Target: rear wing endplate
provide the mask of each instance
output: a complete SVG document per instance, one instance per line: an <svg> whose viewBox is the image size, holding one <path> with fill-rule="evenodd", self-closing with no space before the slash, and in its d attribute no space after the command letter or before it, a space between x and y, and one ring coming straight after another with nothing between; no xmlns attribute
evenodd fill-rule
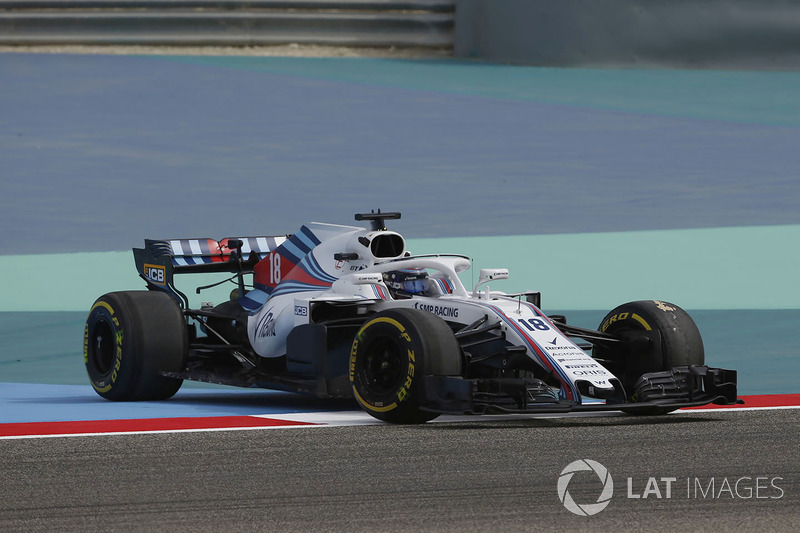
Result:
<svg viewBox="0 0 800 533"><path fill-rule="evenodd" d="M282 244L288 236L267 236L227 238L218 241L208 238L190 239L154 240L145 239L145 248L134 248L133 252L137 272L148 283L148 288L167 292L183 306L187 301L186 297L174 287L173 276L177 273L207 273L224 272L237 273L244 269L249 270ZM241 262L235 247L241 244Z"/></svg>

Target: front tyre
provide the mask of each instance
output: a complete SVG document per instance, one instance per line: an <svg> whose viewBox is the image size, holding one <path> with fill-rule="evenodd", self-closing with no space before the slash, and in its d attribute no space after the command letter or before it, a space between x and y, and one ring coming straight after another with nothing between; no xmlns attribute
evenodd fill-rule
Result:
<svg viewBox="0 0 800 533"><path fill-rule="evenodd" d="M425 376L458 376L461 370L461 357L459 345L449 327L440 317L418 310L400 308L374 314L361 328L353 341L350 360L350 379L355 398L363 409L376 418L393 423L410 424L422 423L436 418L438 414L421 410L423 400L422 381Z"/></svg>
<svg viewBox="0 0 800 533"><path fill-rule="evenodd" d="M625 388L629 400L635 401L635 383L642 374L669 370L675 366L704 365L704 347L700 333L696 325L688 313L676 305L661 301L648 300L632 302L620 305L607 314L597 329L602 332L608 333L628 341L621 344L622 348L617 348L610 346L596 346L593 353L594 357L601 360L620 380ZM642 414L661 414L669 411L655 409L651 412L646 410L637 411Z"/></svg>
<svg viewBox="0 0 800 533"><path fill-rule="evenodd" d="M184 370L188 351L188 341L186 324L181 310L171 297L165 293L153 291L125 291L106 294L99 298L92 307L87 318L84 335L84 360L91 385L99 395L107 399L121 401L144 400L162 400L172 397L181 386L182 380L163 376L161 372L179 372Z"/></svg>

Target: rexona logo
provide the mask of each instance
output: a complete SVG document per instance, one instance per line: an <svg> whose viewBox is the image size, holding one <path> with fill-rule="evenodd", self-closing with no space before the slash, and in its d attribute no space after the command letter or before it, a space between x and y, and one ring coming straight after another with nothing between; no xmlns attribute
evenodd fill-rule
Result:
<svg viewBox="0 0 800 533"><path fill-rule="evenodd" d="M580 516L592 516L604 510L608 505L613 495L613 480L606 467L595 461L588 459L580 459L569 464L563 469L558 479L557 490L559 499L568 511ZM595 502L583 503L577 503L570 494L569 487L574 475L579 472L592 472L599 478L600 484L598 488L599 495Z"/></svg>

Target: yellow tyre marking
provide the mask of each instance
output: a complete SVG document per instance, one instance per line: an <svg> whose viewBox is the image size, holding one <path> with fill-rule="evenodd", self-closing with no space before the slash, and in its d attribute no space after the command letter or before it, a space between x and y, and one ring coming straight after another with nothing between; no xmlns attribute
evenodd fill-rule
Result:
<svg viewBox="0 0 800 533"><path fill-rule="evenodd" d="M387 317L380 317L372 320L365 324L360 330L359 334L364 331L368 328L375 323L382 322L391 324L395 326L401 333L405 332L405 328L397 321L391 318Z"/></svg>
<svg viewBox="0 0 800 533"><path fill-rule="evenodd" d="M112 385L110 384L105 387L101 388L95 385L94 382L91 382L92 387L97 391L102 393L107 392L112 388Z"/></svg>
<svg viewBox="0 0 800 533"><path fill-rule="evenodd" d="M630 317L635 320L641 324L646 330L651 331L652 329L650 325L641 317L634 313Z"/></svg>
<svg viewBox="0 0 800 533"><path fill-rule="evenodd" d="M97 301L93 306L90 311L90 313L96 309L98 307L102 307L108 310L111 315L114 315L114 311L112 307L107 303L102 301Z"/></svg>
<svg viewBox="0 0 800 533"><path fill-rule="evenodd" d="M355 387L353 387L353 392L360 404L361 404L366 408L372 411L379 412L387 412L392 410L397 407L397 403L395 402L387 406L381 407L377 407L370 404L363 399L359 394Z"/></svg>
<svg viewBox="0 0 800 533"><path fill-rule="evenodd" d="M361 337L362 333L371 326L376 323L387 323L392 325L398 329L401 333L405 333L405 329L401 323L389 317L378 317L364 324L356 337ZM397 407L397 403L395 402L387 406L381 407L377 407L372 405L363 399L357 391L355 386L353 386L353 392L359 403L369 410L380 413L391 411ZM355 353L351 352L351 383L354 377L353 373L354 365Z"/></svg>
<svg viewBox="0 0 800 533"><path fill-rule="evenodd" d="M89 328L88 323L85 324L84 337L84 363L88 365L88 349L89 343L88 336Z"/></svg>
<svg viewBox="0 0 800 533"><path fill-rule="evenodd" d="M90 310L90 315L97 307L104 307L113 317L115 313L112 307L107 302L99 301L94 304ZM90 382L93 388L100 393L108 392L112 388L113 382L105 387L98 387L92 380ZM115 342L121 343L121 336L122 332L116 332ZM88 347L85 347L85 360L88 359ZM88 337L88 326L85 330L85 336ZM118 346L118 353L121 348L122 347ZM88 344L88 338L84 341ZM117 359L119 359L119 352L117 355ZM118 321L114 318L115 323Z"/></svg>

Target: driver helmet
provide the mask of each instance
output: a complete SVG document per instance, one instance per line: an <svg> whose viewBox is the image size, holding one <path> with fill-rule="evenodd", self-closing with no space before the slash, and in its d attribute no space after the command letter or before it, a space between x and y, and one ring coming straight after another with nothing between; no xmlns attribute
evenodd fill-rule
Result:
<svg viewBox="0 0 800 533"><path fill-rule="evenodd" d="M423 268L418 269L404 269L386 272L384 275L384 280L387 286L400 294L411 295L423 295L427 293L428 289L428 274Z"/></svg>

